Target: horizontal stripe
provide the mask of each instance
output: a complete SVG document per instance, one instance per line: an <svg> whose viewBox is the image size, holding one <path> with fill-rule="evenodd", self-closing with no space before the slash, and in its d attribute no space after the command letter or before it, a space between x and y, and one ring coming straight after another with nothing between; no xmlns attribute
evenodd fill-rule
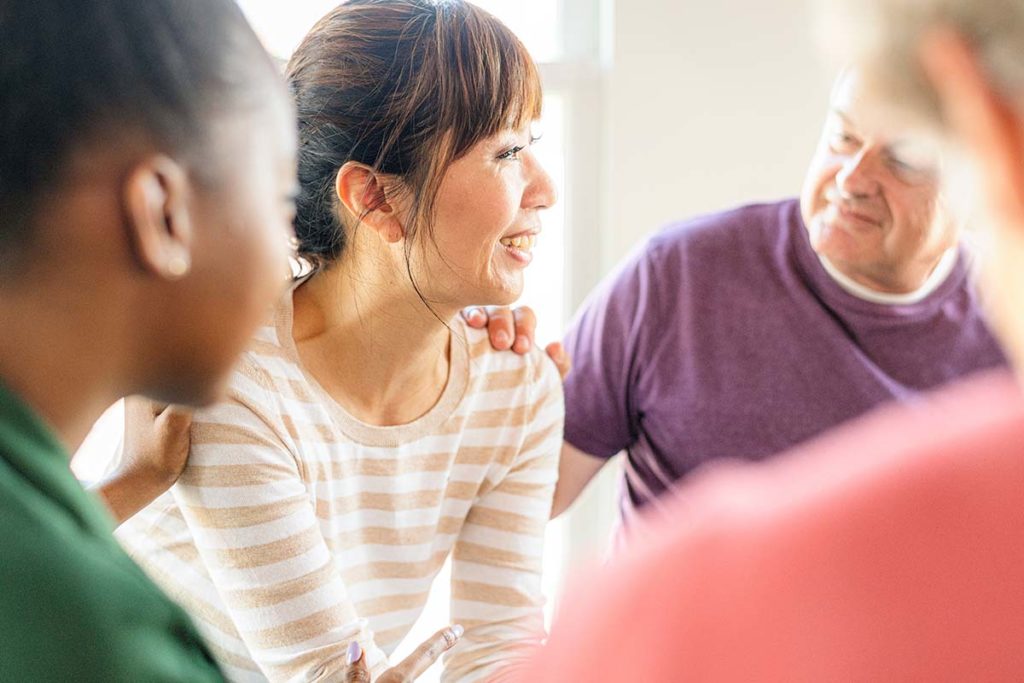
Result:
<svg viewBox="0 0 1024 683"><path fill-rule="evenodd" d="M525 357L492 351L485 332L466 331L469 356L465 394L433 428L420 433L402 427L403 440L379 439L369 445L355 441L345 432L345 413L337 406L317 403L323 392L309 381L272 326L262 328L233 377L226 402L195 414L189 463L179 482L161 499L121 527L118 537L159 583L191 611L229 674L241 680L261 677L260 668L274 679L305 679L319 671L336 672L348 641L357 636L379 676L389 653L401 643L421 613L446 558L452 557L452 620L468 628L464 641L446 657L446 679L482 680L543 635L539 588L544 535L561 445L561 384L555 369L538 350Z"/></svg>

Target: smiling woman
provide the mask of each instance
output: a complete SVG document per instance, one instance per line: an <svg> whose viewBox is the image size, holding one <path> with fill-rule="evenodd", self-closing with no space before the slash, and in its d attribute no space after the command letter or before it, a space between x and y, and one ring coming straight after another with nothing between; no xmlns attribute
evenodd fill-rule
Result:
<svg viewBox="0 0 1024 683"><path fill-rule="evenodd" d="M232 678L284 680L342 673L349 644L358 642L376 676L381 674L418 615L445 559L451 557L452 618L465 626L464 638L445 664L447 680L479 681L523 660L543 636L541 573L544 529L551 506L563 416L560 381L555 367L538 350L524 357L493 351L484 332L467 329L457 313L468 304L507 303L519 297L541 211L556 200L552 182L532 152L530 127L542 107L537 69L522 45L496 18L460 0L351 0L321 19L291 57L287 71L299 118L298 252L311 271L283 298L234 376L230 401L196 415L189 463L174 490L121 528L121 538L149 571L190 608Z"/></svg>
<svg viewBox="0 0 1024 683"><path fill-rule="evenodd" d="M590 0L479 0L473 4L495 15L517 35L539 66L545 87L545 106L538 130L543 132L543 139L534 151L552 177L556 187L565 189L565 199L546 213L542 234L537 237L544 248L533 253L531 274L517 303L531 306L538 317L538 339L553 339L561 334L571 305L579 300L593 284L597 275L591 272L596 266L588 251L596 244L593 230L598 206L589 199L598 192L600 135L595 110L599 90L591 62L596 60L596 39L586 39L597 32L598 4ZM285 63L317 20L340 3L336 0L293 0L285 4L275 0L237 0L239 4L270 53ZM568 245L574 244L575 260L567 261ZM581 41L593 42L581 55ZM568 235L570 218L577 234ZM573 135L564 134L569 126Z"/></svg>

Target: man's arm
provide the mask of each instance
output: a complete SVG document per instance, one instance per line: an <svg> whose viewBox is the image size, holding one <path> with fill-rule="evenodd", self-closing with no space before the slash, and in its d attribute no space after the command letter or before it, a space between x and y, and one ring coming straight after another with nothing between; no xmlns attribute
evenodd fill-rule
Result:
<svg viewBox="0 0 1024 683"><path fill-rule="evenodd" d="M552 519L559 516L569 508L608 460L588 454L578 449L568 442L563 440L559 465L559 477L554 496L551 514Z"/></svg>

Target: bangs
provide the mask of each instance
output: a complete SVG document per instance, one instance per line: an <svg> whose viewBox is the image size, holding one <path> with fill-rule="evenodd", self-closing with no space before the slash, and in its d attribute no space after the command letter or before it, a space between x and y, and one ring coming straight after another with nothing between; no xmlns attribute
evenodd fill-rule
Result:
<svg viewBox="0 0 1024 683"><path fill-rule="evenodd" d="M477 143L504 130L520 130L542 115L542 89L537 67L522 43L505 25L487 12L467 3L439 7L438 28L441 90L448 97L442 96L439 128L449 132L455 158L460 157ZM445 16L447 7L452 7L454 16ZM450 41L446 46L442 35L450 36ZM455 23L446 30L443 25L449 21Z"/></svg>

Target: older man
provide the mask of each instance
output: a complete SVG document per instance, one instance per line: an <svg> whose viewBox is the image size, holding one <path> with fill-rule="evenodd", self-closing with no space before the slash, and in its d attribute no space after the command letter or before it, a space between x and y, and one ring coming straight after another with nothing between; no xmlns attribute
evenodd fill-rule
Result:
<svg viewBox="0 0 1024 683"><path fill-rule="evenodd" d="M627 450L625 511L647 504L703 463L718 458L762 460L891 400L909 401L922 392L982 369L1004 365L1004 356L981 318L957 224L950 216L938 192L939 150L878 123L864 101L863 77L855 70L846 70L835 84L825 126L799 199L749 206L681 223L658 233L587 302L568 335L566 345L575 365L566 382L566 428L555 514L566 508L611 455Z"/></svg>
<svg viewBox="0 0 1024 683"><path fill-rule="evenodd" d="M711 473L689 486L671 505L674 518L661 518L629 552L585 582L586 589L569 598L547 646L523 681L862 681L1024 681L1024 527L1020 497L1024 486L1024 400L1018 380L1008 373L996 373L947 390L913 408L889 409L806 446L801 453L757 467ZM930 123L946 122L945 132L975 159L980 189L983 285L994 325L1019 374L1024 368L1024 12L1021 0L841 0L846 5L875 18L856 30L856 54L869 66L868 74Z"/></svg>

